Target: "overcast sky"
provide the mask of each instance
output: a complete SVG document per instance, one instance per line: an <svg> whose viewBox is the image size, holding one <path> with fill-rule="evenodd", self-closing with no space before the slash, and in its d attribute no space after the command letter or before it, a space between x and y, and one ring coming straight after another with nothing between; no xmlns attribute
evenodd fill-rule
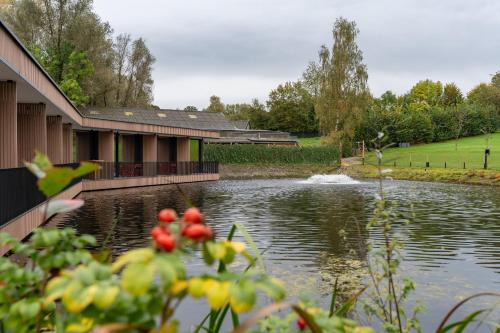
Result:
<svg viewBox="0 0 500 333"><path fill-rule="evenodd" d="M368 66L370 90L377 96L389 89L402 94L418 80L428 78L445 82L454 81L465 92L478 83L488 81L491 75L500 69L500 0L185 0L94 0L96 10L102 19L110 22L116 33L129 32L134 37L144 37L157 60L154 69L154 89L155 103L163 108L183 108L187 105L195 105L200 109L205 108L211 95L219 95L224 103L250 102L255 97L264 102L272 89L282 82L298 80L309 61L317 59L317 52L322 43L332 47L331 29L336 17L343 16L357 22L360 32L358 43L364 54L364 61Z"/></svg>

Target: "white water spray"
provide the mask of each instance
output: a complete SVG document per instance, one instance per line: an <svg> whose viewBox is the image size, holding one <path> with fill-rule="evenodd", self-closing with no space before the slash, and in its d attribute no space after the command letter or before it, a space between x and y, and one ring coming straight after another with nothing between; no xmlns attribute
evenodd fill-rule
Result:
<svg viewBox="0 0 500 333"><path fill-rule="evenodd" d="M326 184L341 185L345 185L360 184L360 182L346 175L340 174L328 175L324 174L322 175L314 175L307 179L308 180L299 181L299 183L304 184Z"/></svg>

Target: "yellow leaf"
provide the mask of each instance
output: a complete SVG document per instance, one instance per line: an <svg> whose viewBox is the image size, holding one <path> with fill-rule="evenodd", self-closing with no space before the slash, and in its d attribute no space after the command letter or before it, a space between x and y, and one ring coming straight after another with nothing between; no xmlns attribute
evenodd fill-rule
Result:
<svg viewBox="0 0 500 333"><path fill-rule="evenodd" d="M93 304L98 308L102 310L108 308L113 304L116 299L118 295L120 290L118 287L114 286L99 286L96 291L95 295L94 296Z"/></svg>
<svg viewBox="0 0 500 333"><path fill-rule="evenodd" d="M356 327L353 332L354 333L375 333L375 332L372 328L368 327Z"/></svg>
<svg viewBox="0 0 500 333"><path fill-rule="evenodd" d="M93 300L97 288L98 287L94 285L87 287L83 287L79 281L75 280L69 284L64 293L62 300L64 305L69 312L74 313L79 313L85 309Z"/></svg>
<svg viewBox="0 0 500 333"><path fill-rule="evenodd" d="M243 253L241 252L245 251L246 247L245 243L241 242L230 242L230 245L236 253Z"/></svg>
<svg viewBox="0 0 500 333"><path fill-rule="evenodd" d="M171 289L171 294L175 296L177 296L184 292L188 287L188 282L184 280L178 280L174 282Z"/></svg>
<svg viewBox="0 0 500 333"><path fill-rule="evenodd" d="M255 303L256 299L256 291L255 287L252 282L246 280L242 280L239 284L233 284L230 289L230 304L232 309L237 313L241 313L250 311Z"/></svg>
<svg viewBox="0 0 500 333"><path fill-rule="evenodd" d="M112 265L112 271L115 272L119 270L124 266L131 263L138 262L147 262L151 260L154 256L154 250L147 248L138 249L129 251L120 256Z"/></svg>
<svg viewBox="0 0 500 333"><path fill-rule="evenodd" d="M59 276L52 279L48 282L45 293L47 296L44 301L43 305L44 307L58 299L62 297L64 293L65 289L69 282L68 278L63 276Z"/></svg>
<svg viewBox="0 0 500 333"><path fill-rule="evenodd" d="M135 262L126 267L127 268L123 271L121 284L124 289L131 294L137 296L143 295L148 291L152 284L154 279L154 266L143 262Z"/></svg>
<svg viewBox="0 0 500 333"><path fill-rule="evenodd" d="M230 282L219 282L212 280L213 282L209 286L206 291L207 296L207 300L211 308L215 310L219 309L227 303L229 296L229 290L231 285Z"/></svg>
<svg viewBox="0 0 500 333"><path fill-rule="evenodd" d="M226 254L226 248L224 244L222 243L215 243L210 249L212 256L216 259L223 259Z"/></svg>
<svg viewBox="0 0 500 333"><path fill-rule="evenodd" d="M65 332L68 333L83 333L87 332L91 330L93 325L93 319L89 318L82 318L80 323L72 323L67 326Z"/></svg>
<svg viewBox="0 0 500 333"><path fill-rule="evenodd" d="M204 281L200 278L195 277L190 280L189 281L188 291L190 295L194 298L199 298L203 296L204 296L205 292L204 285L205 287Z"/></svg>

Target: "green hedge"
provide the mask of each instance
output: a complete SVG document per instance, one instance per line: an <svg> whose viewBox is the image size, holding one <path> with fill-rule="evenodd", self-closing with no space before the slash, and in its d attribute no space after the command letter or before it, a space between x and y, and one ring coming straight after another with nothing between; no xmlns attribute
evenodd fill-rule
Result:
<svg viewBox="0 0 500 333"><path fill-rule="evenodd" d="M236 145L228 145L210 144L204 146L204 159L207 161L217 161L222 164L323 164L327 165L338 164L339 156L338 151L335 147L327 146L297 147L292 147L257 145L244 144Z"/></svg>

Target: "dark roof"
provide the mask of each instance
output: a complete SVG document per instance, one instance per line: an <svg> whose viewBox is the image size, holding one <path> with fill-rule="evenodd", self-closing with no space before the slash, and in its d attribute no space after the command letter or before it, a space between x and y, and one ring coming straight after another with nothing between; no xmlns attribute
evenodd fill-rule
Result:
<svg viewBox="0 0 500 333"><path fill-rule="evenodd" d="M249 129L249 121L247 120L232 120L231 123L238 129Z"/></svg>
<svg viewBox="0 0 500 333"><path fill-rule="evenodd" d="M202 111L185 111L179 110L157 109L121 108L89 108L82 111L86 117L99 119L110 120L158 125L174 127L207 130L233 130L238 129L234 123L226 119L222 113L217 113Z"/></svg>

